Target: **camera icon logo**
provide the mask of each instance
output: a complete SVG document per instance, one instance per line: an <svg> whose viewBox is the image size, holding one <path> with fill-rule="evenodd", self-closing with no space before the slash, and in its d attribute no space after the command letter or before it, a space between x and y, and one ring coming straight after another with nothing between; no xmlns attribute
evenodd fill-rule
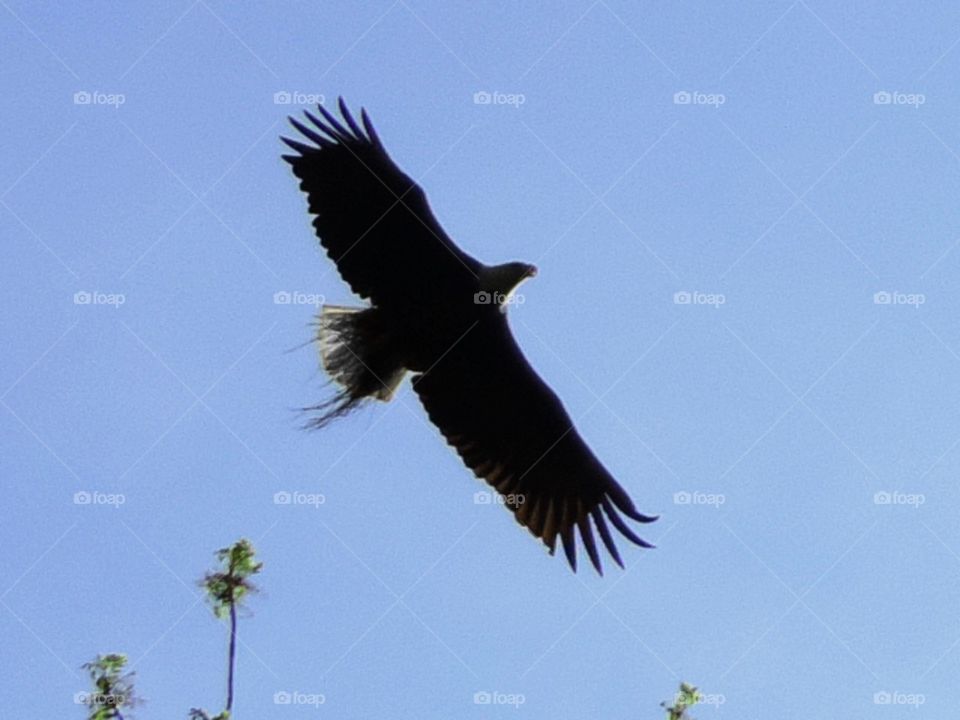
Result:
<svg viewBox="0 0 960 720"><path fill-rule="evenodd" d="M474 304L482 305L486 305L491 304L492 300L492 294L486 291L481 291L474 294Z"/></svg>
<svg viewBox="0 0 960 720"><path fill-rule="evenodd" d="M892 502L892 496L890 492L884 491L880 491L874 494L874 504L879 505L890 505Z"/></svg>
<svg viewBox="0 0 960 720"><path fill-rule="evenodd" d="M292 500L292 494L287 491L279 491L273 494L273 500L274 504L279 505L287 505L291 504Z"/></svg>

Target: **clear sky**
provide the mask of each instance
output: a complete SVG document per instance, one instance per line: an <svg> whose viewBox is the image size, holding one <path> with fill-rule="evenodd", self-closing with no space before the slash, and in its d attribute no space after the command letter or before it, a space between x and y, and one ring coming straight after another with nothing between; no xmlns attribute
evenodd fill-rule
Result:
<svg viewBox="0 0 960 720"><path fill-rule="evenodd" d="M196 584L218 548L248 536L267 565L240 629L236 718L653 718L683 679L709 694L697 718L955 717L960 663L960 171L960 5L954 2L628 2L621 0L486 3L461 1L62 3L0 2L0 328L6 349L0 368L0 705L10 717L83 717L73 695L87 686L80 665L98 653L126 652L137 674L144 718L185 717L190 706L221 707L226 633L201 600ZM396 162L421 182L442 225L467 251L487 262L525 259L541 269L510 311L512 328L535 367L558 392L587 440L644 512L662 516L644 535L659 546L650 552L619 543L628 569L572 574L498 507L474 502L480 485L441 441L410 391L319 433L302 432L296 410L326 393L309 338L315 301L356 302L315 243L304 201L280 154L286 115L321 97L330 106L341 93L354 109L365 105ZM285 491L318 502L276 503ZM296 693L299 702L276 704L276 693Z"/></svg>

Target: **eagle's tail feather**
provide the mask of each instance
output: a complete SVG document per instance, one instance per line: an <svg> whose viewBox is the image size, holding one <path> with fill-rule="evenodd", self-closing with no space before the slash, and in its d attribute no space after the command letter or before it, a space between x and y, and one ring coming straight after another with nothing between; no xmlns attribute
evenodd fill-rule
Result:
<svg viewBox="0 0 960 720"><path fill-rule="evenodd" d="M373 308L365 309L324 305L316 323L316 340L322 364L331 380L340 387L335 396L306 410L317 414L309 423L309 427L320 428L337 418L348 414L369 399L389 401L405 375L406 371L398 359L380 310Z"/></svg>

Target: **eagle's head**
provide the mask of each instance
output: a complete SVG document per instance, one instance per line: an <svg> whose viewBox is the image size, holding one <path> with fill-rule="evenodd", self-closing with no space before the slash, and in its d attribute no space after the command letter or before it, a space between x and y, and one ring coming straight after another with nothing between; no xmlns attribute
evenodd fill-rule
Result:
<svg viewBox="0 0 960 720"><path fill-rule="evenodd" d="M537 267L531 264L522 262L510 262L505 264L483 267L478 278L481 292L477 294L478 302L498 305L501 311L504 313L514 291L525 280L537 275Z"/></svg>

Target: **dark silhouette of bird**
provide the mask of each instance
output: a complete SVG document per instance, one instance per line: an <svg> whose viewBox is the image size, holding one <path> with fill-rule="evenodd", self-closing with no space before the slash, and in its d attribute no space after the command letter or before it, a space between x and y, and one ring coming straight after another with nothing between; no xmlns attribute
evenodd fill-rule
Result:
<svg viewBox="0 0 960 720"><path fill-rule="evenodd" d="M653 547L635 534L621 515L643 524L657 519L638 512L629 496L598 460L577 431L559 399L530 366L509 329L506 311L517 285L536 274L536 267L519 261L488 267L463 251L446 234L429 207L423 190L391 160L364 109L359 125L340 98L340 119L319 105L320 118L306 111L308 124L289 118L304 141L281 138L296 154L284 155L306 196L317 237L345 281L357 295L369 301L369 308L324 307L317 320L317 337L325 370L339 388L335 397L310 409L316 412L312 425L321 427L372 399L388 401L407 373L428 416L474 474L494 487L517 519L553 553L559 536L571 568L576 571L576 531L595 569L603 574L593 527L617 565L624 566L607 522L639 547Z"/></svg>

